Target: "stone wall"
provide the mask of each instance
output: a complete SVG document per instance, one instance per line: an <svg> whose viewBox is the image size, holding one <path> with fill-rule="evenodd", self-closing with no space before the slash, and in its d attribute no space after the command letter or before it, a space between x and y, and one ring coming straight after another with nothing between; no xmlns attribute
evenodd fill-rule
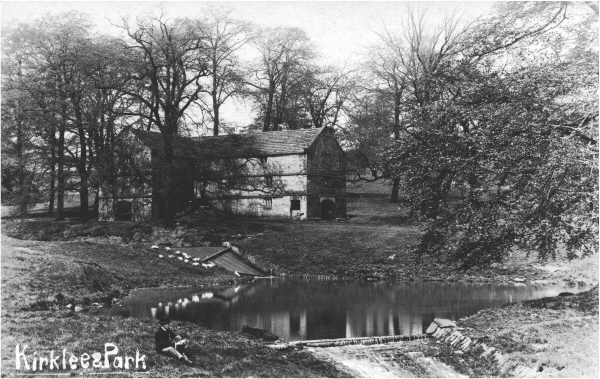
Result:
<svg viewBox="0 0 600 379"><path fill-rule="evenodd" d="M490 359L496 364L500 372L501 376L524 378L531 378L540 377L541 373L531 368L511 362L502 354L494 348L484 343L466 336L461 333L461 328L456 327L456 324L452 321L444 319L435 319L426 332L433 337L445 342L457 349L464 352L469 351L481 351L480 357L483 359Z"/></svg>
<svg viewBox="0 0 600 379"><path fill-rule="evenodd" d="M306 196L300 195L286 195L279 197L246 198L214 200L212 203L218 209L234 214L258 216L273 217L292 218L301 220L306 219L307 211L307 201ZM300 210L292 213L291 208L291 200L300 200Z"/></svg>
<svg viewBox="0 0 600 379"><path fill-rule="evenodd" d="M99 221L115 221L115 205L119 202L129 202L131 205L131 221L144 221L152 219L152 198L132 198L110 199L99 199L99 215L98 217Z"/></svg>
<svg viewBox="0 0 600 379"><path fill-rule="evenodd" d="M335 203L334 218L346 217L346 191L345 168L345 154L333 134L324 130L319 136L311 147L307 154L307 167L308 171L307 182L308 206L308 218L321 218L321 204L323 200L330 199Z"/></svg>
<svg viewBox="0 0 600 379"><path fill-rule="evenodd" d="M344 177L345 173L345 155L339 144L334 136L326 131L323 131L316 139L308 152L307 161L307 169L309 174L320 175L325 175L339 177Z"/></svg>

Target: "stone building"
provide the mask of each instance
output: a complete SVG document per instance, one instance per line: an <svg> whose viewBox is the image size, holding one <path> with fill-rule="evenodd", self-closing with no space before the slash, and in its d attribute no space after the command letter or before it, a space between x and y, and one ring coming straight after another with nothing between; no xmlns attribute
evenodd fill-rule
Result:
<svg viewBox="0 0 600 379"><path fill-rule="evenodd" d="M344 153L330 128L319 128L190 138L177 136L174 148L177 167L177 208L183 209L193 204L208 204L231 213L237 214L298 219L312 219L331 220L346 216L345 159ZM126 165L102 182L100 198L100 220L144 220L160 217L162 137L160 133L136 130L122 137L127 147L120 158Z"/></svg>

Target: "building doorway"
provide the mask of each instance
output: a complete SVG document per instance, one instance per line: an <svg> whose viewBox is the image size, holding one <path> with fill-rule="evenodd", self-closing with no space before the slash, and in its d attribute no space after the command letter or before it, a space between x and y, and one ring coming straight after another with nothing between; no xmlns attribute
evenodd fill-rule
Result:
<svg viewBox="0 0 600 379"><path fill-rule="evenodd" d="M115 205L114 207L115 221L132 221L133 215L132 206L132 202L128 201L118 201Z"/></svg>
<svg viewBox="0 0 600 379"><path fill-rule="evenodd" d="M301 201L297 199L293 199L291 200L290 209L290 214L292 219L300 219L301 215Z"/></svg>
<svg viewBox="0 0 600 379"><path fill-rule="evenodd" d="M328 199L324 199L326 200L321 201L321 220L326 220L330 221L334 219L334 213L335 205L334 201Z"/></svg>

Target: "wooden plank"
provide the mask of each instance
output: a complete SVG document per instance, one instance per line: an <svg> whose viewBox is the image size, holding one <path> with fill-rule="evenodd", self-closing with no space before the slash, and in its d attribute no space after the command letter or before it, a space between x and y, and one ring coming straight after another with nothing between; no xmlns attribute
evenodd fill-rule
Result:
<svg viewBox="0 0 600 379"><path fill-rule="evenodd" d="M178 248L179 251L184 252L195 258L200 258L203 263L213 262L231 272L238 271L237 273L255 276L266 276L266 273L262 269L233 251L229 248L225 247L187 247L183 248Z"/></svg>
<svg viewBox="0 0 600 379"><path fill-rule="evenodd" d="M213 262L229 271L236 271L240 274L243 274L255 276L265 276L266 274L258 267L234 252L229 248L224 250L204 259L204 262Z"/></svg>

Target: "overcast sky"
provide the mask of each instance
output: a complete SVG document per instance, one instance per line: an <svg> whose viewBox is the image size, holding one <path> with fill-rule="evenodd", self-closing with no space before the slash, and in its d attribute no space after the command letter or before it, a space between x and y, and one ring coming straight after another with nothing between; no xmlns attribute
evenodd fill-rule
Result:
<svg viewBox="0 0 600 379"><path fill-rule="evenodd" d="M58 1L35 2L27 1L1 1L2 24L36 18L45 13L66 11L74 9L91 14L101 29L113 29L107 19L117 23L121 15L137 15L150 12L161 4L166 13L173 16L199 16L209 7L232 10L235 17L261 25L282 26L296 26L304 29L317 45L324 60L333 63L338 63L350 60L365 47L373 43L376 37L374 32L381 30L383 25L393 28L399 24L408 3L399 1L385 2L371 1L361 2L357 1L279 2L256 2L252 1L234 2L217 1L209 2L195 2L165 1L161 2L127 1L62 2ZM463 2L448 2L413 2L416 7L428 9L428 22L437 23L447 14L457 9L466 21L490 12L493 3L487 1Z"/></svg>
<svg viewBox="0 0 600 379"><path fill-rule="evenodd" d="M279 26L295 26L304 29L316 46L322 63L345 67L353 67L359 60L366 48L376 42L377 38L375 32L382 30L383 26L393 29L399 26L408 3L397 1L386 2L372 1L329 1L307 2L302 1L286 2L257 2L253 1L233 2L218 1L208 2L199 2L165 1L161 2L131 1L96 1L92 2L78 1L65 2L57 1L34 2L30 1L2 1L0 5L2 26L7 26L14 22L25 21L36 18L46 13L76 10L91 14L101 32L117 33L118 29L111 25L109 20L116 24L121 16L129 15L134 16L154 12L160 4L167 15L174 17L192 17L202 15L209 7L232 11L234 17L260 25ZM411 2L413 6L420 9L427 9L427 22L434 25L440 22L446 14L450 14L455 10L462 15L462 21L467 22L491 12L493 3L488 1L467 2L463 1L447 2ZM223 110L223 115L231 121L247 120L248 116L241 116L248 111L242 107L229 111Z"/></svg>

